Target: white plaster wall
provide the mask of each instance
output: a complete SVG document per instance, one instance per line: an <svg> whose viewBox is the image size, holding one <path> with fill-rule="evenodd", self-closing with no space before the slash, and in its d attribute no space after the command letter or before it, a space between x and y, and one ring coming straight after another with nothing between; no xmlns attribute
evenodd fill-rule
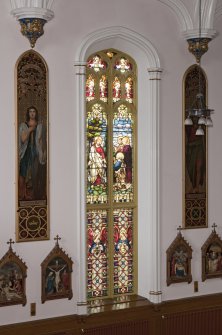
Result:
<svg viewBox="0 0 222 335"><path fill-rule="evenodd" d="M181 37L177 20L168 7L155 0L114 0L109 2L100 0L83 0L78 2L71 0L54 0L54 8L55 18L45 26L45 35L38 40L36 49L45 59L49 67L50 155L50 205L51 241L20 243L14 244L14 250L25 260L28 267L27 290L27 305L23 307L19 305L1 308L0 315L0 325L33 320L76 313L78 265L75 258L77 254L76 225L76 200L79 196L76 191L77 169L76 165L77 149L75 145L77 140L76 103L75 89L76 81L74 67L77 49L86 35L99 28L113 26L122 26L132 29L146 37L155 47L160 57L161 66L164 70L161 85L160 118L160 190L162 281L163 300L193 296L193 284L176 284L166 287L166 258L165 251L176 235L176 227L181 224L182 216L182 78L187 67L194 63L194 58L188 53L186 43ZM6 240L15 237L15 137L14 121L15 117L14 86L14 66L18 57L29 48L28 42L19 32L19 25L10 14L10 4L8 0L1 0L0 9L0 43L1 47L0 60L0 151L2 164L0 170L0 258L7 250ZM222 51L220 34L209 46L210 50L203 58L203 65L209 80L209 106L215 109L214 126L209 132L209 224L216 222L219 226L218 231L222 236L221 213L222 166L221 151L221 134L222 114L220 110L222 97L220 84L222 76L221 56ZM73 285L74 298L70 301L66 299L41 303L41 279L40 264L54 245L53 237L58 233L62 238L61 245L74 260ZM201 258L200 249L210 232L211 228L183 232L194 250L192 264L193 279L199 281L199 294L207 294L222 291L222 279L214 279L201 283ZM139 293L148 297L149 285L149 252L145 253L140 250L146 249L149 242L149 236L142 235L139 230L140 259L139 266L140 277L139 282ZM147 136L144 125L148 119L143 110L139 110L139 136L140 150L139 171L144 174L145 183L147 183L146 166L149 159L141 150L147 146L146 140ZM149 231L146 219L146 201L147 195L142 192L143 176L140 176L139 186L140 216L144 231ZM37 317L30 317L30 305L33 301L37 303ZM217 30L222 31L221 21L217 21Z"/></svg>

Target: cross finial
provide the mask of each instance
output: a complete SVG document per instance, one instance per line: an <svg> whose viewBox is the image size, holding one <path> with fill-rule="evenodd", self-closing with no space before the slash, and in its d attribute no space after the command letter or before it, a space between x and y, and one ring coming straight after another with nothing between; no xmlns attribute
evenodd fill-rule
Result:
<svg viewBox="0 0 222 335"><path fill-rule="evenodd" d="M216 232L215 228L217 227L216 223L213 223L212 228L213 228L213 232Z"/></svg>
<svg viewBox="0 0 222 335"><path fill-rule="evenodd" d="M181 230L184 229L180 226L176 229L178 230L178 234L181 234Z"/></svg>
<svg viewBox="0 0 222 335"><path fill-rule="evenodd" d="M55 238L53 239L56 240L56 245L59 245L58 241L61 240L61 239L58 234L57 234Z"/></svg>
<svg viewBox="0 0 222 335"><path fill-rule="evenodd" d="M9 248L10 249L12 249L12 244L16 243L10 238L8 242L6 243L10 245Z"/></svg>

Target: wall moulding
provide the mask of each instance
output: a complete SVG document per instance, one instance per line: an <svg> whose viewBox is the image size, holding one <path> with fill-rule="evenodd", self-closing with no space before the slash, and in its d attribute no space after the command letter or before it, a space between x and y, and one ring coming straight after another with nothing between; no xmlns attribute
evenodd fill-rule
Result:
<svg viewBox="0 0 222 335"><path fill-rule="evenodd" d="M11 14L18 20L25 18L38 18L43 19L47 21L49 21L54 17L54 13L52 10L53 0L28 0L30 1L24 0L11 0L11 5L12 9Z"/></svg>

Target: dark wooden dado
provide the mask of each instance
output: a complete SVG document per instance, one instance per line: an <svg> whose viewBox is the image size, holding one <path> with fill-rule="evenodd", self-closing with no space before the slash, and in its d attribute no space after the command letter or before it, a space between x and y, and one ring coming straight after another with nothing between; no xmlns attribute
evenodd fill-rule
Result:
<svg viewBox="0 0 222 335"><path fill-rule="evenodd" d="M30 322L4 326L0 326L0 335L78 335L82 334L93 335L222 335L222 294L217 294L205 296L164 302L159 305L153 305L148 300L142 299L131 301L126 309L121 309L125 305L115 304L115 310L113 310L113 305L110 304L103 306L103 312L94 313L94 311L85 316L80 316L74 315Z"/></svg>

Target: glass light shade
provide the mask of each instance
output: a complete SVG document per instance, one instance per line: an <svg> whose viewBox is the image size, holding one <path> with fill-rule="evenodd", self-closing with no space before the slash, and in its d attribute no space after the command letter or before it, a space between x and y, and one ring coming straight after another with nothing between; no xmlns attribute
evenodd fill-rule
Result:
<svg viewBox="0 0 222 335"><path fill-rule="evenodd" d="M213 124L212 120L210 116L209 115L206 119L206 126L213 126Z"/></svg>
<svg viewBox="0 0 222 335"><path fill-rule="evenodd" d="M206 119L203 115L199 118L198 123L198 125L206 125Z"/></svg>
<svg viewBox="0 0 222 335"><path fill-rule="evenodd" d="M193 122L191 118L190 117L189 115L185 120L184 124L187 125L193 125Z"/></svg>
<svg viewBox="0 0 222 335"><path fill-rule="evenodd" d="M204 131L201 126L199 126L196 132L196 135L199 136L204 136Z"/></svg>

